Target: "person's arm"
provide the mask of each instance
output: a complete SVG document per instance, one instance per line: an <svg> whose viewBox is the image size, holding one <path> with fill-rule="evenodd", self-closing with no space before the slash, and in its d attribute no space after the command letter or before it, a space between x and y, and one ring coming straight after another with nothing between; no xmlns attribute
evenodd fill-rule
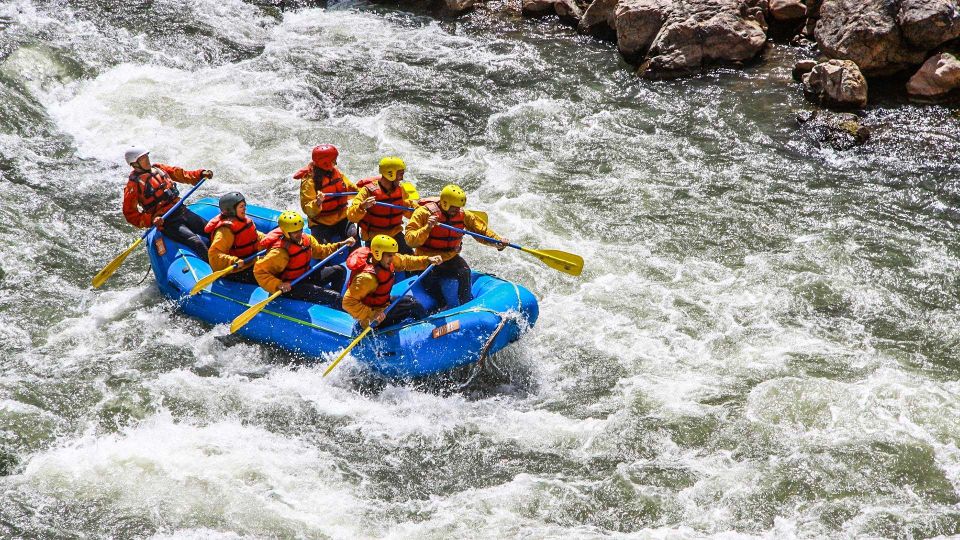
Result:
<svg viewBox="0 0 960 540"><path fill-rule="evenodd" d="M202 169L187 171L182 168L159 163L155 163L152 165L165 172L176 182L194 185L202 178L206 169Z"/></svg>
<svg viewBox="0 0 960 540"><path fill-rule="evenodd" d="M300 194L300 200L301 206L305 214L311 219L315 219L321 210L317 198L318 194L312 174L309 173L301 179Z"/></svg>
<svg viewBox="0 0 960 540"><path fill-rule="evenodd" d="M352 245L356 241L352 238L346 239L346 240L334 243L321 244L310 234L312 253L312 257L315 259L323 259L333 254L336 250L345 245Z"/></svg>
<svg viewBox="0 0 960 540"><path fill-rule="evenodd" d="M351 192L359 191L355 183L350 180L347 176L340 171L344 182L347 188L346 191Z"/></svg>
<svg viewBox="0 0 960 540"><path fill-rule="evenodd" d="M393 259L394 271L413 271L426 269L431 263L438 264L442 263L442 258L438 256L420 256L396 254Z"/></svg>
<svg viewBox="0 0 960 540"><path fill-rule="evenodd" d="M212 269L217 270L221 270L231 265L243 261L240 258L233 256L228 253L234 242L234 235L229 227L223 226L215 230L208 252L208 258Z"/></svg>
<svg viewBox="0 0 960 540"><path fill-rule="evenodd" d="M425 207L420 207L415 210L406 225L405 234L406 243L412 248L416 248L421 246L428 240L431 230L429 224L429 220L432 215L430 211Z"/></svg>
<svg viewBox="0 0 960 540"><path fill-rule="evenodd" d="M503 239L487 226L487 224L470 211L464 211L464 222L466 230L493 238L499 241ZM498 245L476 238L477 241L487 245Z"/></svg>
<svg viewBox="0 0 960 540"><path fill-rule="evenodd" d="M362 326L366 327L376 316L381 309L372 308L362 303L362 299L377 289L377 282L375 277L369 274L361 273L353 279L343 298L342 306L347 313L360 322Z"/></svg>
<svg viewBox="0 0 960 540"><path fill-rule="evenodd" d="M366 216L367 211L363 206L363 202L370 196L368 190L365 188L360 188L356 196L351 201L347 208L346 213L348 220L353 223L358 223Z"/></svg>
<svg viewBox="0 0 960 540"><path fill-rule="evenodd" d="M405 190L401 188L403 195L403 199L402 206L410 208L418 209L418 199L413 199L409 198L409 194ZM413 211L406 211L402 214L408 219L411 218Z"/></svg>
<svg viewBox="0 0 960 540"><path fill-rule="evenodd" d="M271 294L277 291L283 282L278 277L286 267L289 260L287 253L281 249L272 249L262 258L255 263L253 272L257 281L260 286Z"/></svg>
<svg viewBox="0 0 960 540"><path fill-rule="evenodd" d="M122 212L126 220L132 225L139 228L146 228L152 226L152 216L140 212L138 204L139 202L140 189L138 184L134 182L128 182L123 192L122 207Z"/></svg>

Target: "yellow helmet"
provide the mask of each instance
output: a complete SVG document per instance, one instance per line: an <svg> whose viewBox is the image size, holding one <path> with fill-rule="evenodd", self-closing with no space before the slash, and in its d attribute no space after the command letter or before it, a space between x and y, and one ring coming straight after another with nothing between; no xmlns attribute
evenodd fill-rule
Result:
<svg viewBox="0 0 960 540"><path fill-rule="evenodd" d="M382 176L391 182L396 180L398 171L405 170L405 163L401 158L393 156L389 156L381 159L379 163L379 171Z"/></svg>
<svg viewBox="0 0 960 540"><path fill-rule="evenodd" d="M456 185L448 184L441 190L439 206L442 210L447 211L452 206L463 208L466 204L467 197L463 189Z"/></svg>
<svg viewBox="0 0 960 540"><path fill-rule="evenodd" d="M386 235L381 234L375 236L372 240L370 246L371 252L375 261L380 261L382 257L383 253L397 253L399 250L399 245L395 239Z"/></svg>
<svg viewBox="0 0 960 540"><path fill-rule="evenodd" d="M279 227L284 234L285 235L302 230L304 226L304 220L297 211L288 210L281 213L278 219L278 223Z"/></svg>

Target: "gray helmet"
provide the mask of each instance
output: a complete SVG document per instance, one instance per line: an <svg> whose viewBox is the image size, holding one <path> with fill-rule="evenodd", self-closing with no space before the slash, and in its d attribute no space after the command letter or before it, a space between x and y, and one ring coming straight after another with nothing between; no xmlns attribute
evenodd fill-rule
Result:
<svg viewBox="0 0 960 540"><path fill-rule="evenodd" d="M219 206L221 213L225 216L236 216L235 211L236 207L240 202L244 202L245 200L244 196L239 192L231 192L221 196L219 199Z"/></svg>

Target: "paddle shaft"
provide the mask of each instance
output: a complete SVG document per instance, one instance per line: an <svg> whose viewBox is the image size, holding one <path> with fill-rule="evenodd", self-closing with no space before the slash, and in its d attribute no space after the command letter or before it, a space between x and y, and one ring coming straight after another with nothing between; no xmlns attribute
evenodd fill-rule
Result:
<svg viewBox="0 0 960 540"><path fill-rule="evenodd" d="M312 267L303 274L295 279L291 283L291 288L297 285L301 281L307 277L315 270L320 267L324 265L333 258L345 249L349 247L348 245L343 245L330 255L322 260L311 266Z"/></svg>
<svg viewBox="0 0 960 540"><path fill-rule="evenodd" d="M97 289L108 279L114 274L119 267L126 259L144 240L150 233L157 229L156 226L152 226L145 230L138 239L123 252L116 257L95 275L92 281L92 286ZM180 207L189 196L204 183L205 179L201 179L191 190L166 212L162 215L161 219L165 219Z"/></svg>
<svg viewBox="0 0 960 540"><path fill-rule="evenodd" d="M268 249L264 249L246 258L241 261L232 264L233 269L236 269L243 265L248 264L253 261L257 258L267 253Z"/></svg>
<svg viewBox="0 0 960 540"><path fill-rule="evenodd" d="M273 293L266 299L252 306L235 318L231 323L230 332L234 333L244 326L266 307L268 303L284 293L279 289ZM349 246L344 245L327 257L313 265L305 273L294 280L291 284L291 288L309 275L315 270L325 264Z"/></svg>
<svg viewBox="0 0 960 540"><path fill-rule="evenodd" d="M324 377L331 372L348 353L367 335L379 324L373 320L370 325L359 335L353 340L347 348L343 350L340 354L323 373ZM435 265L431 264L414 280L410 284L382 313L384 316L396 306L416 284L432 270Z"/></svg>
<svg viewBox="0 0 960 540"><path fill-rule="evenodd" d="M161 216L161 220L166 220L166 218L183 205L186 199L190 197L207 179L203 178L195 184L179 201ZM152 226L144 232L140 237L145 239L147 235L156 228L156 226Z"/></svg>
<svg viewBox="0 0 960 540"><path fill-rule="evenodd" d="M431 264L413 281L409 285L382 313L385 315L395 307L413 287L431 271L436 265ZM370 326L376 328L379 324L375 321L371 322Z"/></svg>

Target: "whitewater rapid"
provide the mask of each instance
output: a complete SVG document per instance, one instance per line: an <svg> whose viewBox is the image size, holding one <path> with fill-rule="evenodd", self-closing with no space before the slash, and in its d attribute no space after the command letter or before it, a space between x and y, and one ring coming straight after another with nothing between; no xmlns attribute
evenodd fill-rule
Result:
<svg viewBox="0 0 960 540"><path fill-rule="evenodd" d="M0 535L205 538L271 537L336 538L560 537L715 538L924 537L960 534L960 406L957 272L960 266L955 220L958 137L956 109L944 106L888 105L866 113L890 124L868 149L842 152L819 147L796 132L791 113L805 103L787 92L791 51L775 47L768 63L744 71L722 70L684 81L635 80L609 45L588 42L554 21L532 22L484 11L453 21L361 3L280 12L239 1L154 0L148 17L135 5L12 0L0 12L15 23L0 36ZM145 144L156 161L216 171L205 195L236 189L265 207L297 208L295 172L321 141L339 146L341 168L353 179L372 174L381 155L402 155L421 194L454 182L467 188L472 206L489 211L492 228L519 243L579 253L587 262L578 280L545 268L536 259L466 243L471 266L530 287L541 303L539 324L463 391L432 384L370 384L353 363L324 380L322 368L183 317L155 291L145 256L134 256L103 290L90 291L89 278L136 237L119 212L124 147Z"/></svg>

